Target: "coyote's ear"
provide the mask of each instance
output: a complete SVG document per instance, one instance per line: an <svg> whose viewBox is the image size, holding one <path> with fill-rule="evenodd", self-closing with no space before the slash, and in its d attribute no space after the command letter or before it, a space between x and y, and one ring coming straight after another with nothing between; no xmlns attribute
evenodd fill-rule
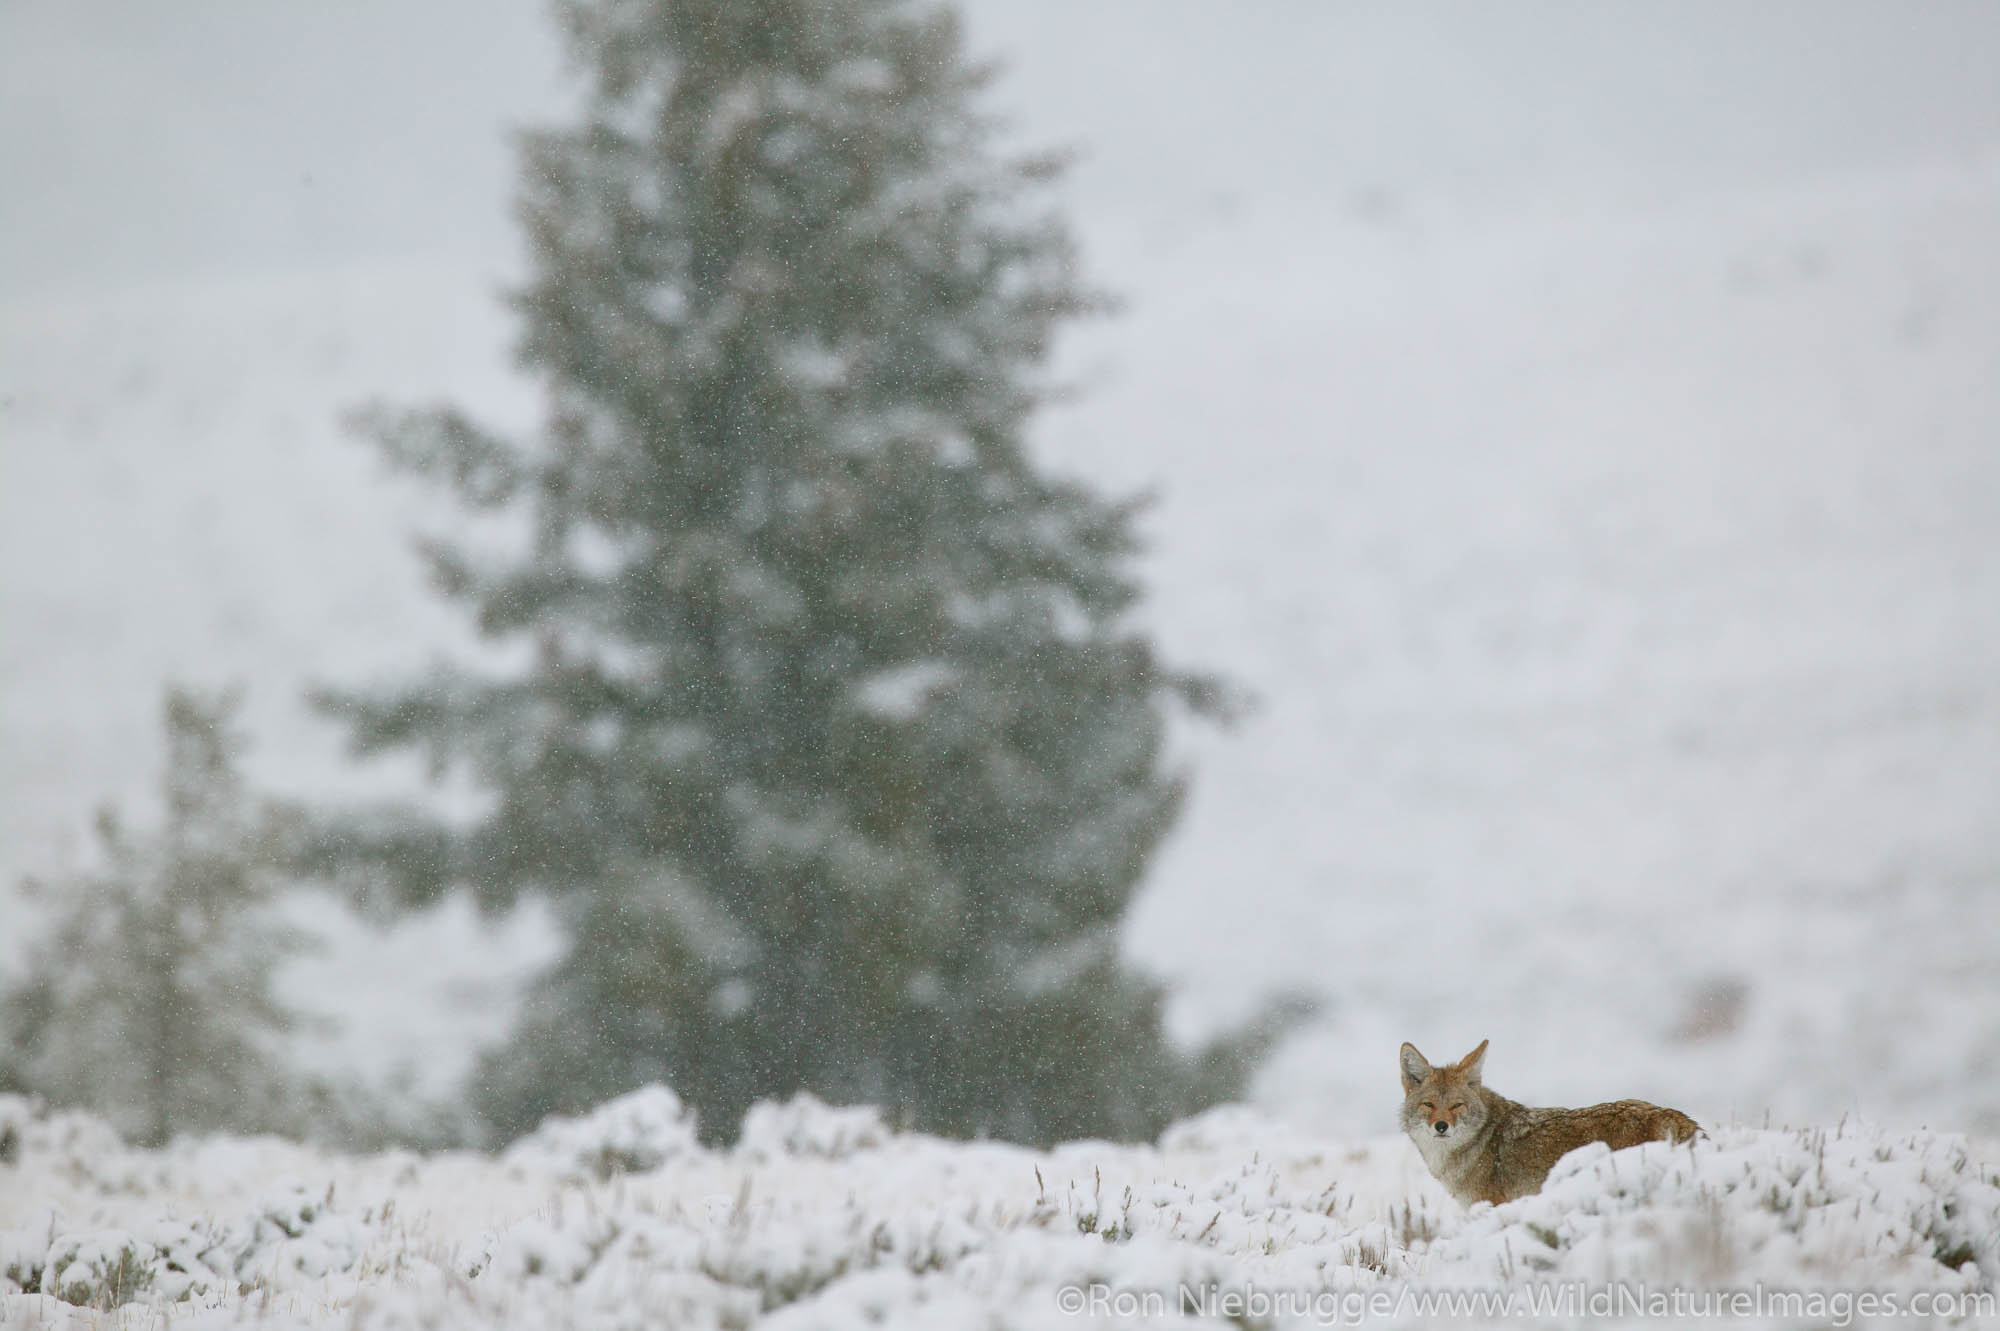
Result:
<svg viewBox="0 0 2000 1331"><path fill-rule="evenodd" d="M1472 1083L1480 1083L1482 1079L1483 1060L1486 1053L1489 1041L1483 1039L1477 1047L1460 1061L1457 1067Z"/></svg>
<svg viewBox="0 0 2000 1331"><path fill-rule="evenodd" d="M1412 1043L1405 1042L1400 1049L1400 1064L1402 1080L1406 1091L1413 1090L1431 1074L1432 1067Z"/></svg>

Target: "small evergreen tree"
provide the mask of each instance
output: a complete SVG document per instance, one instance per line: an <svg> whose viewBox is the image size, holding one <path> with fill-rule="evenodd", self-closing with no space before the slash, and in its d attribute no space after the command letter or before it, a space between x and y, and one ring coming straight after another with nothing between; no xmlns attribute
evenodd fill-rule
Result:
<svg viewBox="0 0 2000 1331"><path fill-rule="evenodd" d="M1161 1038L1158 989L1119 966L1115 929L1181 794L1161 755L1168 703L1212 710L1214 686L1166 667L1132 624L1133 508L1039 473L1022 444L1054 329L1095 302L1074 280L1070 241L1035 201L1054 164L997 158L951 14L900 0L579 0L559 6L591 96L581 125L526 140L523 212L532 247L520 358L545 382L550 409L543 439L503 441L452 409L371 418L390 459L444 484L471 509L523 515L524 546L504 554L436 543L427 550L438 584L492 639L529 644L533 659L511 674L450 667L388 690L323 693L364 752L416 746L439 767L464 763L494 798L471 828L388 817L349 819L326 843L334 862L378 864L404 904L468 884L494 909L536 891L562 904L570 949L530 995L518 1033L482 1065L480 1102L503 1134L657 1078L695 1105L710 1136L730 1134L753 1099L805 1089L835 1101L882 1101L926 1129L1037 1140L1079 1134L1141 1135L1234 1089L1256 1047L1239 1041L1187 1058Z"/></svg>
<svg viewBox="0 0 2000 1331"><path fill-rule="evenodd" d="M237 699L169 689L165 701L164 825L155 836L133 835L108 808L97 816L98 868L54 883L29 883L28 891L56 902L52 933L5 996L5 1034L17 1082L57 1104L91 1108L141 1144L158 1145L179 1131L262 1130L277 1127L286 1090L274 1043L294 1021L271 991L272 970L298 945L268 918L281 819L247 799L236 766L240 742L233 729Z"/></svg>

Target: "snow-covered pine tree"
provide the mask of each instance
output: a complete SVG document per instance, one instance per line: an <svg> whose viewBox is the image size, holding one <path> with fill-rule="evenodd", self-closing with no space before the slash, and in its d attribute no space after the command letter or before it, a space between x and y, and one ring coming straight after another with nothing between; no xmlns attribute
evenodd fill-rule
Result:
<svg viewBox="0 0 2000 1331"><path fill-rule="evenodd" d="M108 808L97 817L98 866L69 878L28 888L55 903L51 935L33 950L26 972L5 994L5 1036L17 1082L57 1104L90 1108L142 1144L160 1145L176 1132L282 1130L289 1091L276 1044L294 1020L272 991L272 971L299 946L293 934L272 921L267 909L277 888L283 818L249 799L239 778L235 694L205 695L171 687L165 697L164 823L156 834L132 834Z"/></svg>
<svg viewBox="0 0 2000 1331"><path fill-rule="evenodd" d="M503 441L453 409L374 418L390 458L443 483L471 508L523 514L530 536L510 558L439 544L428 551L438 582L491 639L532 643L533 664L511 675L445 668L404 687L323 694L364 752L415 746L491 789L491 812L469 830L397 819L349 819L327 842L334 859L379 864L409 903L467 884L496 909L531 891L562 904L569 952L530 994L519 1032L481 1066L481 1102L501 1133L656 1078L670 1082L725 1137L753 1099L808 1090L831 1100L885 1102L925 1129L1036 1140L1076 1134L1140 1135L1233 1089L1254 1049L1240 1042L1185 1056L1161 1038L1158 988L1118 964L1115 930L1180 794L1161 752L1169 703L1210 710L1213 684L1167 668L1133 625L1133 508L1041 473L1023 449L1053 331L1095 303L1076 281L1067 233L1037 198L1055 163L999 156L950 12L901 0L577 0L559 7L590 92L581 125L528 138L522 187L533 274L519 296L522 360L545 384L551 409L541 440Z"/></svg>

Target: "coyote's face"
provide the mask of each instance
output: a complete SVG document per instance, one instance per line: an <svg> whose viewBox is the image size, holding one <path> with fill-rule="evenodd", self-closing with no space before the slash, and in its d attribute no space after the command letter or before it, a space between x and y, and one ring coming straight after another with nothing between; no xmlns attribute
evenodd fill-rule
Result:
<svg viewBox="0 0 2000 1331"><path fill-rule="evenodd" d="M1400 1125L1428 1156L1432 1150L1446 1150L1477 1134L1488 1116L1479 1074L1488 1042L1484 1042L1458 1063L1434 1068L1412 1044L1406 1043L1401 1048L1400 1067L1405 1096Z"/></svg>

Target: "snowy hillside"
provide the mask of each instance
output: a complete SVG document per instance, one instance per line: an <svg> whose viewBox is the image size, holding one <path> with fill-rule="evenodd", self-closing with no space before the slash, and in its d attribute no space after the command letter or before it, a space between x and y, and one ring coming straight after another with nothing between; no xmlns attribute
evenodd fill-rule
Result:
<svg viewBox="0 0 2000 1331"><path fill-rule="evenodd" d="M1260 974L1319 983L1338 1004L1330 1022L1264 1082L1266 1103L1347 1132L1371 1130L1388 1050L1430 1031L1457 1052L1491 1035L1509 1080L1578 1103L1615 1084L1701 1100L1698 1114L1832 1119L1852 1107L1914 1125L2000 1127L2000 974L1989 965L2000 922L2000 418L2000 160L1703 198L1657 213L1524 217L1479 227L1416 214L1282 248L1297 219L1248 219L1184 249L1147 318L1104 333L1131 428L1077 411L1051 432L1052 455L1099 457L1120 478L1164 477L1155 568L1164 637L1264 690L1264 712L1239 734L1200 745L1198 796L1132 932L1135 947L1217 1009L1241 994L1241 956Z"/></svg>
<svg viewBox="0 0 2000 1331"><path fill-rule="evenodd" d="M1073 341L1069 361L1091 392L1042 422L1047 458L1121 488L1158 485L1148 616L1179 657L1231 671L1263 704L1234 734L1189 736L1198 784L1128 934L1134 955L1175 982L1188 1028L1224 1022L1275 983L1323 992L1327 1017L1286 1050L1257 1089L1261 1103L1299 1125L1350 1136L1387 1128L1397 1042L1456 1053L1490 1036L1496 1085L1553 1102L1652 1094L1709 1119L1831 1122L1852 1109L1903 1125L2000 1132L2000 654L2000 316L2000 159L1689 196L1674 205L1466 216L1421 195L1381 194L1329 215L1277 203L1157 222L1106 213L1089 222L1092 264L1134 307ZM298 700L305 684L407 670L460 639L423 587L405 533L436 516L388 482L339 421L359 401L452 399L505 426L533 422L534 397L505 370L507 323L482 272L424 263L151 288L0 308L4 714L0 870L13 875L70 861L95 800L144 809L160 679L249 682L252 773L280 792L370 794L418 788L413 770L352 769ZM309 912L334 945L290 976L293 993L346 1023L301 1056L442 1091L506 1022L511 985L550 953L544 921L531 916L488 930L455 905L382 939L321 906ZM29 907L9 902L0 950L23 945Z"/></svg>
<svg viewBox="0 0 2000 1331"><path fill-rule="evenodd" d="M128 1152L98 1122L0 1098L0 1326L69 1327L525 1327L1042 1327L1155 1324L1185 1315L1206 1325L1306 1326L1441 1320L1756 1312L1768 1325L1843 1325L1854 1316L1993 1317L2000 1255L2000 1157L1957 1136L1841 1126L1809 1131L1722 1130L1690 1147L1586 1148L1560 1163L1541 1196L1465 1212L1443 1196L1402 1139L1320 1140L1239 1109L1218 1110L1170 1130L1156 1147L1076 1143L1045 1152L892 1134L869 1110L829 1110L809 1100L756 1106L733 1152L702 1151L670 1093L653 1087L577 1121L554 1121L495 1161L470 1156L333 1158L272 1140L184 1140L159 1153Z"/></svg>

